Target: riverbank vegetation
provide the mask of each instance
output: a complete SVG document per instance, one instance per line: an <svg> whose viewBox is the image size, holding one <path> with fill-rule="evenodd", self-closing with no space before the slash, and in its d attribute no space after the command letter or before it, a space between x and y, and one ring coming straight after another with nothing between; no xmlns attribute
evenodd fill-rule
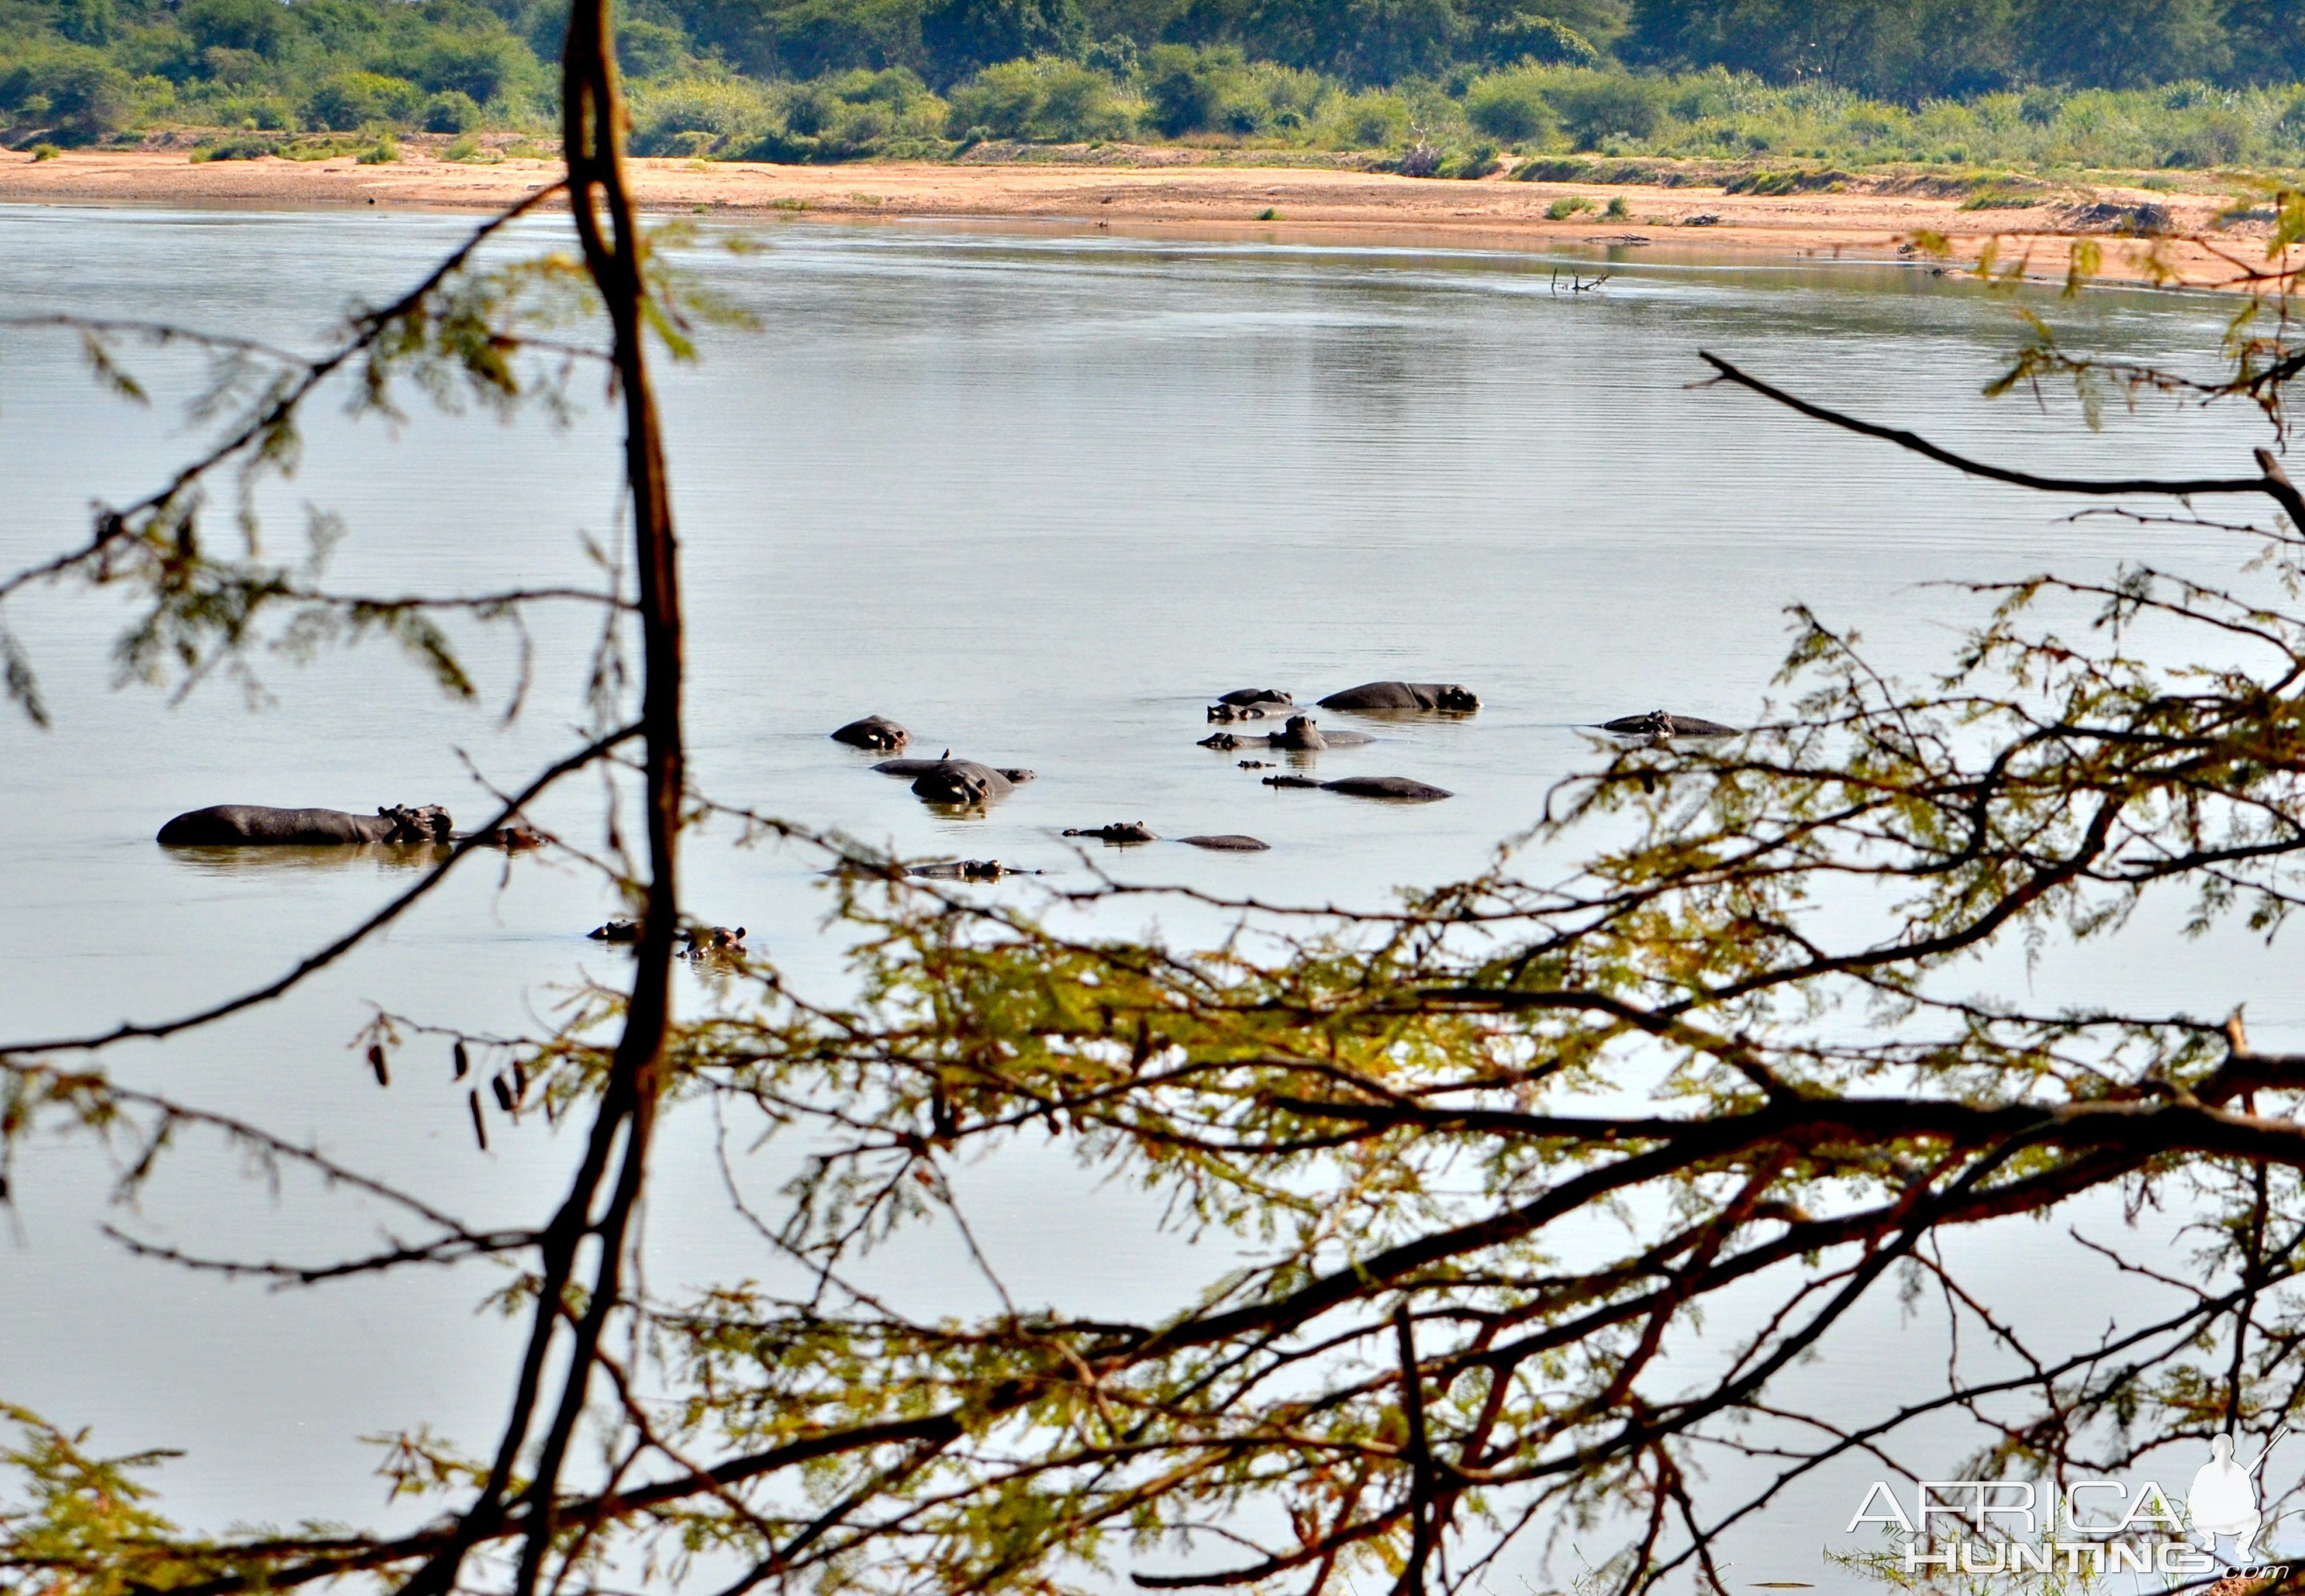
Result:
<svg viewBox="0 0 2305 1596"><path fill-rule="evenodd" d="M1595 154L1867 169L1903 165L2100 170L2305 167L2305 29L2266 0L1967 5L1926 0L1810 7L1763 0L1550 0L1543 15L1491 0L1433 0L1408 8L1152 0L636 0L621 23L618 49L641 154L783 161L952 157L1001 141L1050 145L1182 144L1270 160L1337 157L1459 176L1515 157ZM203 155L322 155L387 149L384 133L445 135L459 158L489 159L515 139L550 140L563 12L543 0L0 0L0 141L16 148L135 142L158 130L206 130Z"/></svg>

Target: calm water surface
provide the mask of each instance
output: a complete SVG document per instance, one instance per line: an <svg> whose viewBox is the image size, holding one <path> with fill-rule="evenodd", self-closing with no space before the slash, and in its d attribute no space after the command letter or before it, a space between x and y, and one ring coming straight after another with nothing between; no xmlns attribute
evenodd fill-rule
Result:
<svg viewBox="0 0 2305 1596"><path fill-rule="evenodd" d="M1141 819L1166 836L1248 830L1273 850L1234 858L1161 845L1097 858L1113 874L1303 902L1379 903L1390 888L1475 870L1590 750L1580 725L1656 705L1737 722L1760 713L1796 598L1861 632L1885 667L1918 673L1941 661L1972 604L1928 583L2149 559L2216 569L2233 555L1969 481L1696 381L1709 347L1817 395L2036 469L2225 471L2259 438L2244 415L2079 419L1977 395L2017 333L2007 303L1909 268L1624 262L1601 293L1556 297L1548 258L794 224L695 263L760 328L707 335L704 360L664 379L690 596L697 776L718 796L922 854L988 856L1086 879L1062 828ZM504 782L570 745L591 631L577 615L540 615L525 713L502 723L517 672L505 638L469 635L485 701L451 704L385 647L260 662L260 692L219 678L183 702L114 687L112 641L131 613L108 598L40 590L9 612L45 676L55 730L0 718L0 1034L22 1038L163 1015L273 974L405 881L375 862L169 857L149 837L169 813L223 800L344 806L436 800L478 818L472 768ZM237 1152L193 1142L131 1210L106 1206L112 1165L87 1147L40 1153L20 1170L15 1240L0 1252L0 1391L118 1449L182 1445L166 1505L189 1522L383 1517L372 1451L352 1438L427 1420L474 1446L492 1436L510 1363L508 1328L472 1311L480 1277L421 1275L310 1294L275 1294L127 1258L99 1225L198 1253L307 1259L375 1239L387 1216L290 1178L277 1198ZM466 1027L535 1025L580 970L617 968L582 932L615 906L589 877L526 860L456 881L381 941L276 1008L113 1064L124 1076L449 1193L478 1224L529 1220L559 1188L568 1150L537 1125L477 1153L446 1068L378 1094L350 1039L374 1003ZM292 540L307 502L344 514L339 585L430 593L583 578L583 534L614 541L615 438L591 394L568 429L415 413L396 428L316 412L301 475L264 501L272 539ZM389 294L467 229L456 217L0 208L4 314L70 310L301 341L318 336L351 293ZM137 497L195 441L174 409L129 409L96 393L64 337L0 334L0 562L13 568L75 539L89 499ZM1141 1201L1022 1161L973 1172L979 1234L1019 1295L1081 1312L1158 1313L1231 1262L1161 1233ZM1392 676L1470 683L1488 706L1470 721L1393 726L1320 770L1419 776L1459 796L1415 809L1274 790L1195 743L1209 693L1245 684L1320 693ZM2045 990L2219 1013L2246 998L2256 1033L2294 1047L2305 1005L2261 955L2217 942L2050 964ZM691 857L693 908L751 933L801 981L837 981L810 860L706 837ZM650 1284L662 1294L770 1267L726 1211L706 1125L679 1131L650 1205ZM1042 777L984 819L939 819L824 733L872 709L911 726L922 748L1038 768ZM2101 1323L2115 1289L2046 1229L1978 1245L1980 1279L2065 1286L2021 1295L2056 1324ZM2210 348L2221 312L2196 299L2114 293L2062 314L2090 345L2144 356ZM1796 1498L1739 1553L1751 1577L1810 1578L1849 1511L1839 1481ZM1886 1306L1802 1378L1868 1399L1911 1395ZM982 1307L982 1287L928 1237L883 1264L929 1310ZM156 394L187 394L199 369L166 351L139 358ZM586 837L591 795L573 791L538 812Z"/></svg>

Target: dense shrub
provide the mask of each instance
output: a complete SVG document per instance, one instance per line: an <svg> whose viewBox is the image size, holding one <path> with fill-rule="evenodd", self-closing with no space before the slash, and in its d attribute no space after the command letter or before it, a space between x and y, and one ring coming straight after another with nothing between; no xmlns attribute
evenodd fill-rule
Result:
<svg viewBox="0 0 2305 1596"><path fill-rule="evenodd" d="M1214 128L1220 107L1235 89L1245 70L1245 61L1238 48L1201 50L1179 45L1161 45L1148 52L1143 75L1143 89L1150 107L1150 123L1164 137L1176 138Z"/></svg>
<svg viewBox="0 0 2305 1596"><path fill-rule="evenodd" d="M1086 47L1088 30L1076 0L928 0L920 12L920 38L933 79L940 84L957 81L992 64L1045 54L1077 57Z"/></svg>
<svg viewBox="0 0 2305 1596"><path fill-rule="evenodd" d="M693 155L752 145L778 120L769 92L763 86L741 79L693 78L634 91L632 149L643 156Z"/></svg>
<svg viewBox="0 0 2305 1596"><path fill-rule="evenodd" d="M1664 114L1664 94L1654 81L1617 74L1586 72L1550 86L1546 95L1559 114L1562 125L1578 149L1592 149L1616 136L1643 140L1654 133Z"/></svg>
<svg viewBox="0 0 2305 1596"><path fill-rule="evenodd" d="M1323 143L1339 149L1387 149L1400 144L1409 135L1412 114L1406 99L1399 95L1373 92L1334 98L1326 107L1322 121Z"/></svg>
<svg viewBox="0 0 2305 1596"><path fill-rule="evenodd" d="M366 72L345 72L333 74L320 82L304 102L303 117L309 126L348 132L378 122L406 120L424 98L421 90L407 80Z"/></svg>
<svg viewBox="0 0 2305 1596"><path fill-rule="evenodd" d="M0 106L16 126L38 129L58 144L83 144L100 139L126 126L134 99L132 82L127 74L89 47L64 46L22 58L0 68Z"/></svg>
<svg viewBox="0 0 2305 1596"><path fill-rule="evenodd" d="M1465 112L1469 123L1484 134L1507 144L1527 145L1544 142L1557 132L1560 119L1537 77L1527 72L1514 72L1484 77L1470 84L1465 98Z"/></svg>
<svg viewBox="0 0 2305 1596"><path fill-rule="evenodd" d="M449 90L430 96L423 106L421 120L425 130L431 132L460 134L472 132L481 125L483 115L481 106L468 95L457 90Z"/></svg>
<svg viewBox="0 0 2305 1596"><path fill-rule="evenodd" d="M948 127L956 138L981 132L999 138L1059 142L1073 142L1127 137L1135 128L1136 108L1108 74L1061 58L1042 57L991 66L950 93Z"/></svg>

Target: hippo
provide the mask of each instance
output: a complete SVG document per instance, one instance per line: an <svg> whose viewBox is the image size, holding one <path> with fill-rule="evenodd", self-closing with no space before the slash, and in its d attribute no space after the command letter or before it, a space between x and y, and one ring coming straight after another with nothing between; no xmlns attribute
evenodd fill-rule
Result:
<svg viewBox="0 0 2305 1596"><path fill-rule="evenodd" d="M1454 796L1451 792L1403 777L1356 777L1322 783L1302 776L1286 775L1263 778L1263 785L1278 788L1329 790L1349 795L1413 802L1433 802Z"/></svg>
<svg viewBox="0 0 2305 1596"><path fill-rule="evenodd" d="M642 930L638 921L622 919L612 919L587 933L589 938L614 944L637 943Z"/></svg>
<svg viewBox="0 0 2305 1596"><path fill-rule="evenodd" d="M1270 716L1284 712L1292 706L1261 702L1238 705L1221 702L1208 707L1205 717L1209 721L1223 723L1266 718Z"/></svg>
<svg viewBox="0 0 2305 1596"><path fill-rule="evenodd" d="M1156 835L1142 821L1129 823L1113 823L1094 828L1067 828L1061 835L1069 837L1094 837L1113 845L1144 843L1158 840Z"/></svg>
<svg viewBox="0 0 2305 1596"><path fill-rule="evenodd" d="M1294 705L1293 696L1287 692L1271 689L1238 689L1219 695L1217 701L1223 704L1237 706L1262 704L1283 706Z"/></svg>
<svg viewBox="0 0 2305 1596"><path fill-rule="evenodd" d="M1350 795L1414 802L1429 802L1445 799L1453 795L1450 791L1402 777L1356 777L1320 784L1324 789Z"/></svg>
<svg viewBox="0 0 2305 1596"><path fill-rule="evenodd" d="M1659 709L1602 723L1599 729L1623 735L1664 738L1681 737L1712 738L1739 735L1738 729L1696 717L1674 715Z"/></svg>
<svg viewBox="0 0 2305 1596"><path fill-rule="evenodd" d="M1250 852L1269 851L1270 845L1252 836L1238 834L1218 834L1189 836L1179 839L1184 845L1212 851L1234 852Z"/></svg>
<svg viewBox="0 0 2305 1596"><path fill-rule="evenodd" d="M1219 732L1199 741L1198 745L1226 752L1257 744L1292 751L1309 752L1332 748L1366 745L1377 740L1368 734L1354 731L1322 729L1311 717L1292 714L1282 731L1261 735Z"/></svg>
<svg viewBox="0 0 2305 1596"><path fill-rule="evenodd" d="M1008 795L1016 785L1033 779L1034 773L1029 769L992 768L972 760L957 760L948 758L932 760L899 760L882 761L872 768L888 775L913 777L913 792L927 802L956 805L977 805Z"/></svg>
<svg viewBox="0 0 2305 1596"><path fill-rule="evenodd" d="M685 928L682 932L685 956L699 960L720 956L734 956L741 954L746 929L741 926L733 930L724 927L698 925Z"/></svg>
<svg viewBox="0 0 2305 1596"><path fill-rule="evenodd" d="M1319 707L1337 709L1438 711L1469 714L1482 707L1476 694L1457 684L1415 683L1394 681L1369 683L1319 700Z"/></svg>
<svg viewBox="0 0 2305 1596"><path fill-rule="evenodd" d="M552 839L523 821L515 819L500 826L471 835L467 840L477 845L501 848L509 853L532 850L547 845Z"/></svg>
<svg viewBox="0 0 2305 1596"><path fill-rule="evenodd" d="M909 741L909 734L903 726L876 713L846 724L829 734L831 739L849 746L868 751L893 752L902 750Z"/></svg>
<svg viewBox="0 0 2305 1596"><path fill-rule="evenodd" d="M453 824L446 809L437 805L380 807L373 817L326 809L288 809L225 803L173 817L159 831L156 839L163 845L334 845L375 844L404 845L445 843L453 839Z"/></svg>
<svg viewBox="0 0 2305 1596"><path fill-rule="evenodd" d="M1265 740L1270 746L1292 751L1308 752L1334 748L1368 745L1377 740L1371 734L1357 731L1321 728L1310 716L1298 715L1290 717L1282 732L1270 734Z"/></svg>
<svg viewBox="0 0 2305 1596"><path fill-rule="evenodd" d="M906 867L905 873L912 877L932 879L982 880L997 881L1008 875L1040 874L1044 872L1006 865L998 860L959 860Z"/></svg>
<svg viewBox="0 0 2305 1596"><path fill-rule="evenodd" d="M1245 769L1263 769L1274 768L1271 761L1251 760L1237 760L1238 768Z"/></svg>

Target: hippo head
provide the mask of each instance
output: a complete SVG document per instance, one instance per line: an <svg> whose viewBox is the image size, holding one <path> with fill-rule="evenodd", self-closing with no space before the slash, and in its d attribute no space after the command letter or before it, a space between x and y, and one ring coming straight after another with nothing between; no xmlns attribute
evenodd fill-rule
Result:
<svg viewBox="0 0 2305 1596"><path fill-rule="evenodd" d="M449 842L453 835L453 822L447 811L439 805L405 806L380 806L377 813L388 826L382 841L396 845L421 845Z"/></svg>
<svg viewBox="0 0 2305 1596"><path fill-rule="evenodd" d="M1437 695L1436 708L1442 710L1469 713L1480 709L1481 701L1476 693L1459 685L1442 686Z"/></svg>
<svg viewBox="0 0 2305 1596"><path fill-rule="evenodd" d="M991 792L991 784L981 771L945 767L925 773L916 780L913 791L927 802L964 806L980 804L985 802Z"/></svg>

